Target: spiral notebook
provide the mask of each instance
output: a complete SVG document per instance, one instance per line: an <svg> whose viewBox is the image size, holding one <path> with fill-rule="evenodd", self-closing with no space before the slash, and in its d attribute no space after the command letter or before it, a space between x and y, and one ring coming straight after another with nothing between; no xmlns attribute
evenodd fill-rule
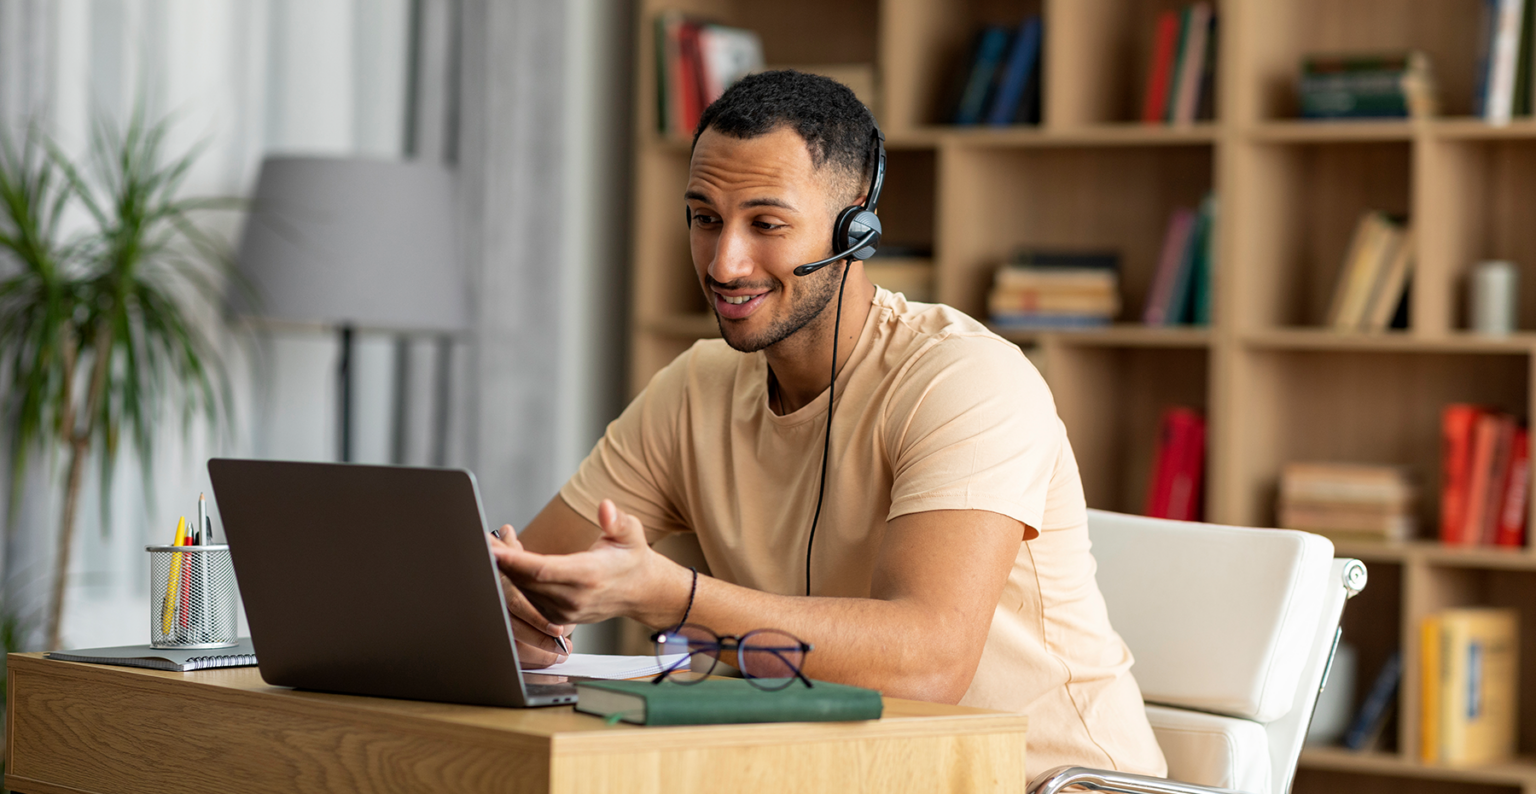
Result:
<svg viewBox="0 0 1536 794"><path fill-rule="evenodd" d="M257 659L250 637L239 638L236 645L223 648L208 648L179 650L154 648L148 645L134 645L85 649L47 653L47 658L65 661L116 665L184 672L206 669L257 665Z"/></svg>

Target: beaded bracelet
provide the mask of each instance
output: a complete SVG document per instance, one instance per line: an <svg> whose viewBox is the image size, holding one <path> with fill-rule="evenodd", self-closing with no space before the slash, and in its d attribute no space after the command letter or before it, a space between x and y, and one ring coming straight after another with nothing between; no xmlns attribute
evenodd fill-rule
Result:
<svg viewBox="0 0 1536 794"><path fill-rule="evenodd" d="M695 567L690 566L689 570L692 572L692 582L688 602L683 616L677 625L681 626L686 623L691 611L693 605L697 587L698 573Z"/></svg>

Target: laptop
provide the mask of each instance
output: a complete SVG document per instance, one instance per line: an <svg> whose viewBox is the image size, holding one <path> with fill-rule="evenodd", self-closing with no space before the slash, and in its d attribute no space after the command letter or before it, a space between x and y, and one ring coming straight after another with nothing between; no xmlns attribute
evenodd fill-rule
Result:
<svg viewBox="0 0 1536 794"><path fill-rule="evenodd" d="M269 684L329 692L506 707L572 704L578 699L572 683L537 684L524 681L498 571L489 552L485 520L474 476L463 470L211 458L209 470L262 678Z"/></svg>

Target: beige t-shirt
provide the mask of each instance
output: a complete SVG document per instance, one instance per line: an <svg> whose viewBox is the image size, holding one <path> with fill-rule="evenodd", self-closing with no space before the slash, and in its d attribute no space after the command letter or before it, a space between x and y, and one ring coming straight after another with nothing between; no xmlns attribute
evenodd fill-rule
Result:
<svg viewBox="0 0 1536 794"><path fill-rule="evenodd" d="M951 307L914 303L880 289L851 357L838 377L825 501L813 545L812 590L816 596L870 597L872 568L887 522L901 515L934 510L985 510L1007 515L1041 532L1021 545L994 615L977 673L961 704L1029 713L1028 765L1031 775L1067 763L1163 776L1166 766L1146 718L1129 651L1111 627L1094 575L1080 475L1047 385L1018 348ZM613 424L560 494L573 509L595 522L599 500L609 498L642 521L653 542L672 532L695 532L713 576L743 586L786 595L804 594L806 541L816 503L828 394L784 417L768 409L768 368L763 353L744 354L712 339L699 342L659 373Z"/></svg>

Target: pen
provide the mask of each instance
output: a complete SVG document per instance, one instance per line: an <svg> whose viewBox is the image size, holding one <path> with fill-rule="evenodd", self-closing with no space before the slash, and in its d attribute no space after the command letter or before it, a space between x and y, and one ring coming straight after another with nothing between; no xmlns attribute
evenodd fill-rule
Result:
<svg viewBox="0 0 1536 794"><path fill-rule="evenodd" d="M198 503L198 522L195 532L197 539L197 545L207 545L210 541L210 529L205 497L204 493L200 493Z"/></svg>
<svg viewBox="0 0 1536 794"><path fill-rule="evenodd" d="M571 654L571 648L569 640L561 634L552 635L561 649L562 653L568 656ZM490 531L490 534L499 540L503 540L501 528L497 528Z"/></svg>

